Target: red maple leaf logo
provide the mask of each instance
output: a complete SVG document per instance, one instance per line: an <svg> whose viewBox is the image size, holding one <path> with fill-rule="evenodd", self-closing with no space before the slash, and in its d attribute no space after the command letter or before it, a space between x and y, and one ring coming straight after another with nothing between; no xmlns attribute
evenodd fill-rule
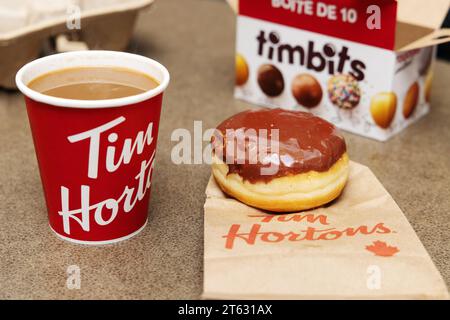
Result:
<svg viewBox="0 0 450 320"><path fill-rule="evenodd" d="M389 246L386 242L378 241L374 241L372 245L366 246L366 250L373 252L376 256L389 257L393 256L400 251L399 250L398 248L394 246Z"/></svg>

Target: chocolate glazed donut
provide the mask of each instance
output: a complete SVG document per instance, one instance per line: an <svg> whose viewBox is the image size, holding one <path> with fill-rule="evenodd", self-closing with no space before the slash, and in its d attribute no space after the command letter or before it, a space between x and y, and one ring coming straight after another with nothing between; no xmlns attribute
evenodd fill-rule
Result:
<svg viewBox="0 0 450 320"><path fill-rule="evenodd" d="M288 212L309 209L325 204L338 197L346 183L348 175L348 159L345 140L335 127L330 123L309 113L277 109L242 112L226 120L218 126L213 141L213 175L224 192L249 205L263 209L280 212ZM256 147L258 156L254 157Z"/></svg>

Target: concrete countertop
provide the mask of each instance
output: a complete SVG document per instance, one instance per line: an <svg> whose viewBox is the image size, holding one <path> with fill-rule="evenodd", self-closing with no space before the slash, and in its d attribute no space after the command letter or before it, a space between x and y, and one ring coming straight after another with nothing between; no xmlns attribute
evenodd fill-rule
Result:
<svg viewBox="0 0 450 320"><path fill-rule="evenodd" d="M250 105L233 99L234 65L234 16L224 1L177 0L157 1L152 10L140 16L131 50L156 59L167 66L172 75L172 82L165 98L158 144L157 166L154 176L149 224L141 234L132 239L116 245L103 247L87 247L70 244L55 237L48 226L46 209L23 98L18 93L0 91L0 299L51 299L74 298L97 299L192 299L199 298L202 290L203 236L203 214L204 192L210 173L208 165L176 165L172 163L170 155L175 142L171 142L171 133L178 128L193 130L194 120L202 120L204 129L214 127L225 118L237 112L247 109ZM450 282L450 163L450 92L447 87L450 80L450 64L441 62L436 65L432 109L432 113L385 144L346 133L351 158L370 167L403 210L449 286ZM75 264L81 269L81 290L69 290L66 285L67 267Z"/></svg>

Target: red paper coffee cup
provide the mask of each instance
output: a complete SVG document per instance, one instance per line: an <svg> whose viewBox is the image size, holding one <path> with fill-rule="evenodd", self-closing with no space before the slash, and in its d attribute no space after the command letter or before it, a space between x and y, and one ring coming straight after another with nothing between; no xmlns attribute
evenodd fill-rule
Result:
<svg viewBox="0 0 450 320"><path fill-rule="evenodd" d="M81 51L53 55L36 60L26 65L17 73L16 80L17 86L24 95L48 211L50 228L60 237L71 242L83 244L109 244L130 238L140 232L145 226L147 221L150 192L163 94L169 82L169 74L166 68L159 63L146 57L127 53L108 51ZM66 68L91 66L127 68L148 74L161 83L156 88L141 94L124 98L94 101L65 99L48 96L30 89L27 85L30 81L41 75Z"/></svg>

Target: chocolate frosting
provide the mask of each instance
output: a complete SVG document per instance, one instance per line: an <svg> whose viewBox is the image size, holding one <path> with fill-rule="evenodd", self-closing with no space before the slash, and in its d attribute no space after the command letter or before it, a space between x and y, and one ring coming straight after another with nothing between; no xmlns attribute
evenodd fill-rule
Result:
<svg viewBox="0 0 450 320"><path fill-rule="evenodd" d="M332 124L309 113L297 111L290 111L279 109L248 110L233 116L219 125L212 139L213 152L229 166L228 174L237 173L244 179L253 183L261 181L268 182L276 178L313 171L324 172L330 169L341 157L346 151L346 144L344 138ZM276 170L260 170L271 166Z"/></svg>

